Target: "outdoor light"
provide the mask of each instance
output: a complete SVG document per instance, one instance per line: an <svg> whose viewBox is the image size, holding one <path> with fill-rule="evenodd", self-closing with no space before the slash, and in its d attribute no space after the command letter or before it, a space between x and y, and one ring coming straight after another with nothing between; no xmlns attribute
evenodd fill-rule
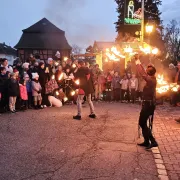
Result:
<svg viewBox="0 0 180 180"><path fill-rule="evenodd" d="M57 97L59 94L59 92L57 90L56 93Z"/></svg>
<svg viewBox="0 0 180 180"><path fill-rule="evenodd" d="M68 98L66 97L64 97L63 101L64 99L64 102L68 101Z"/></svg>
<svg viewBox="0 0 180 180"><path fill-rule="evenodd" d="M150 34L151 33L152 33L154 27L152 26L154 25L148 25L147 23L146 28L146 32Z"/></svg>

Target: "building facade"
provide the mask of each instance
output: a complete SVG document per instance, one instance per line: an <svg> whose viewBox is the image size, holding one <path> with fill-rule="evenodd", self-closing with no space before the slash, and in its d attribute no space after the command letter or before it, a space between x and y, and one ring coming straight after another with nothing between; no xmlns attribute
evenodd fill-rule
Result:
<svg viewBox="0 0 180 180"><path fill-rule="evenodd" d="M0 43L0 59L3 58L4 58L8 59L9 65L13 65L13 62L14 60L17 56L17 50L13 48L12 47L7 45L4 43Z"/></svg>
<svg viewBox="0 0 180 180"><path fill-rule="evenodd" d="M15 47L18 51L18 55L20 59L24 62L28 59L31 54L39 56L41 60L46 60L51 57L52 58L56 58L55 55L58 50L61 54L61 58L68 57L70 57L71 51L72 49L67 40L65 36L65 32L60 29L53 24L45 18L44 18L28 28L23 30L23 33L19 41Z"/></svg>

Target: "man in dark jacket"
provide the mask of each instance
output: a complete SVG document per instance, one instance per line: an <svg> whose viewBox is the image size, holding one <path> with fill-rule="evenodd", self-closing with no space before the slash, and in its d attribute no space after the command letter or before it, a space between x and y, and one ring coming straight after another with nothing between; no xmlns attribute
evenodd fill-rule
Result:
<svg viewBox="0 0 180 180"><path fill-rule="evenodd" d="M94 106L91 100L91 94L95 93L94 92L93 82L89 68L85 67L83 61L79 61L78 66L74 73L75 79L79 81L79 88L78 93L77 104L78 114L75 116L73 116L73 119L80 120L81 120L82 103L85 95L87 98L88 103L90 108L90 113L89 117L92 118L96 118L95 112L94 110Z"/></svg>
<svg viewBox="0 0 180 180"><path fill-rule="evenodd" d="M155 67L151 66L151 65L147 67L147 70L145 71L139 59L139 57L140 56L136 55L138 57L136 61L137 70L138 72L143 78L146 82L146 84L143 90L143 97L142 108L140 113L139 122L139 126L141 127L143 136L144 138L144 142L140 144L137 145L146 147L146 149L150 149L153 147L157 147L158 145L155 139L152 134L153 116L154 116L155 106L156 87L156 83L157 84L155 75L156 71ZM150 127L148 127L148 118L149 120Z"/></svg>

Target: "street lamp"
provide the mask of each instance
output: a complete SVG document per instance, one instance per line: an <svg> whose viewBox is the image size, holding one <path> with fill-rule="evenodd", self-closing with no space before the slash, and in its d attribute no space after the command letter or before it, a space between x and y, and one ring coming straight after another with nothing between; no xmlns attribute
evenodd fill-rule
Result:
<svg viewBox="0 0 180 180"><path fill-rule="evenodd" d="M154 27L152 26L154 25L151 25L147 24L146 27L146 32L150 34L151 33L152 33Z"/></svg>

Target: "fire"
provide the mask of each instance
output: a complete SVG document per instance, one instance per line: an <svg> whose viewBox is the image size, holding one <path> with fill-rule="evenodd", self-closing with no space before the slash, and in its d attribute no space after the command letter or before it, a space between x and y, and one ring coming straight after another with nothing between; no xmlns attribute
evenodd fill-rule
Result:
<svg viewBox="0 0 180 180"><path fill-rule="evenodd" d="M144 49L141 45L140 48L139 46L140 50L146 54L150 54L151 52L151 47L149 46L144 47Z"/></svg>
<svg viewBox="0 0 180 180"><path fill-rule="evenodd" d="M156 48L152 50L152 54L156 55L157 53L158 55L159 50Z"/></svg>
<svg viewBox="0 0 180 180"><path fill-rule="evenodd" d="M79 82L81 81L77 80L75 81L76 85L79 85L81 83Z"/></svg>
<svg viewBox="0 0 180 180"><path fill-rule="evenodd" d="M129 46L129 48L127 45L125 49L124 47L124 52L129 53L133 53L133 49Z"/></svg>
<svg viewBox="0 0 180 180"><path fill-rule="evenodd" d="M167 85L168 83L168 82L164 80L164 75L162 74L163 75L158 74L157 79L157 83L160 85Z"/></svg>
<svg viewBox="0 0 180 180"><path fill-rule="evenodd" d="M64 61L67 61L69 59L66 57L64 57Z"/></svg>
<svg viewBox="0 0 180 180"><path fill-rule="evenodd" d="M174 83L170 84L170 87L173 92L178 92L178 91L180 87L177 83Z"/></svg>
<svg viewBox="0 0 180 180"><path fill-rule="evenodd" d="M170 90L170 86L167 81L164 80L164 76L159 74L158 73L157 80L157 84L158 88L157 86L156 91L160 94L165 93Z"/></svg>
<svg viewBox="0 0 180 180"><path fill-rule="evenodd" d="M124 56L118 51L116 47L113 46L111 49L111 52L107 47L106 51L106 55L110 60L115 61L119 61L121 57L122 58L125 58L125 56Z"/></svg>
<svg viewBox="0 0 180 180"><path fill-rule="evenodd" d="M55 75L52 75L52 80L56 79L55 78Z"/></svg>
<svg viewBox="0 0 180 180"><path fill-rule="evenodd" d="M73 97L75 95L75 91L72 91L71 94Z"/></svg>
<svg viewBox="0 0 180 180"><path fill-rule="evenodd" d="M125 58L125 56L124 56L118 51L116 47L113 46L111 49L112 52L117 56L121 58Z"/></svg>
<svg viewBox="0 0 180 180"><path fill-rule="evenodd" d="M76 65L74 64L71 66L74 68L76 68Z"/></svg>
<svg viewBox="0 0 180 180"><path fill-rule="evenodd" d="M165 79L164 81L164 76L159 74L158 73L157 80L157 87L156 89L157 93L161 94L164 93L169 92L167 91L177 92L178 92L178 91L180 87L177 83L173 83L169 84Z"/></svg>
<svg viewBox="0 0 180 180"><path fill-rule="evenodd" d="M162 86L158 88L156 88L156 90L159 94L166 93L168 91L169 91L170 88L169 85L165 85L163 86Z"/></svg>

